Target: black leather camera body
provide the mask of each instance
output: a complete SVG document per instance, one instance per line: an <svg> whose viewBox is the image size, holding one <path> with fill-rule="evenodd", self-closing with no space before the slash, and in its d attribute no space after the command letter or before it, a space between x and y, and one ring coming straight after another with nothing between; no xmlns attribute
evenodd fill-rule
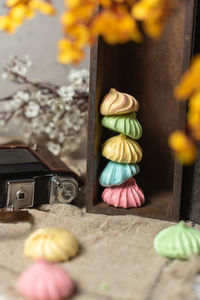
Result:
<svg viewBox="0 0 200 300"><path fill-rule="evenodd" d="M63 163L59 158L55 156L45 148L36 148L36 149L22 145L7 145L5 146L0 146L0 207L12 206L16 208L26 208L48 203L52 204L57 202L64 203L69 203L75 199L82 184L81 178Z"/></svg>

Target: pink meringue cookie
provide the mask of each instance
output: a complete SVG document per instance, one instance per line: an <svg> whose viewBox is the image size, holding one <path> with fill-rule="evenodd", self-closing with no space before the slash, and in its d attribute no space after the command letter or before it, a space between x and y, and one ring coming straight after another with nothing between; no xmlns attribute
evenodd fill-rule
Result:
<svg viewBox="0 0 200 300"><path fill-rule="evenodd" d="M132 177L127 181L119 186L111 187L104 189L102 196L103 201L109 205L116 206L114 207L129 208L136 208L141 206L145 203L145 199L144 195L142 191L138 186L134 178Z"/></svg>
<svg viewBox="0 0 200 300"><path fill-rule="evenodd" d="M36 263L22 273L19 278L17 287L20 294L29 299L34 300L56 300L67 299L73 294L74 290L74 286L72 281L68 274L65 270L61 268L57 265L52 264L40 258Z"/></svg>

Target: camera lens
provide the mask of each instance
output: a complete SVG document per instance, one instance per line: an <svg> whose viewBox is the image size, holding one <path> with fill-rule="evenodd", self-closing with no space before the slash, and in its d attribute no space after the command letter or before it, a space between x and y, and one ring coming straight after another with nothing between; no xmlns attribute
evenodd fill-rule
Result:
<svg viewBox="0 0 200 300"><path fill-rule="evenodd" d="M59 189L58 196L58 201L62 203L69 203L77 196L78 190L77 183L76 185L75 181L67 180L61 182L61 185Z"/></svg>
<svg viewBox="0 0 200 300"><path fill-rule="evenodd" d="M18 199L19 198L20 199L24 199L25 198L25 194L26 193L23 192L19 193Z"/></svg>
<svg viewBox="0 0 200 300"><path fill-rule="evenodd" d="M66 200L72 199L70 198L76 193L76 189L75 185L71 184L67 184L63 187L62 192L62 197Z"/></svg>
<svg viewBox="0 0 200 300"><path fill-rule="evenodd" d="M16 193L16 199L20 201L21 199L21 201L26 199L27 195L27 192L23 190L18 190Z"/></svg>

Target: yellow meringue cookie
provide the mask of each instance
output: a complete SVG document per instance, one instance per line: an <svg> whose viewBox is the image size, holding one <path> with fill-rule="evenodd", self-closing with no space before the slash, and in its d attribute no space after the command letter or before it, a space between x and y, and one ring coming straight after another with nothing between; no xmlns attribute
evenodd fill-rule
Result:
<svg viewBox="0 0 200 300"><path fill-rule="evenodd" d="M118 92L117 90L112 88L109 92L104 98L102 104L101 102L100 111L102 115L118 115L125 114L138 111L139 108L139 104L137 100L132 96L125 93Z"/></svg>
<svg viewBox="0 0 200 300"><path fill-rule="evenodd" d="M78 252L79 247L78 243L75 237L72 233L67 230L63 228L54 228L48 227L50 228L45 228L39 229L34 232L26 239L24 247L24 252L25 256L29 257L35 260L41 258L45 259L52 262L57 262L66 261L75 256Z"/></svg>
<svg viewBox="0 0 200 300"><path fill-rule="evenodd" d="M138 143L133 140L122 134L121 134L111 138L104 142L102 151L102 155L108 159L119 163L136 163L141 161L142 159L142 150Z"/></svg>

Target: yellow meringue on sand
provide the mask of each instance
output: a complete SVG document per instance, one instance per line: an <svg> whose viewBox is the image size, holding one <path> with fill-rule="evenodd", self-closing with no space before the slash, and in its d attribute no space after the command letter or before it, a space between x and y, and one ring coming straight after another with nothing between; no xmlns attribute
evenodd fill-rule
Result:
<svg viewBox="0 0 200 300"><path fill-rule="evenodd" d="M25 256L29 257L35 260L41 258L45 259L52 262L57 262L66 261L75 256L78 252L79 247L77 241L75 237L72 233L67 230L63 228L58 228L51 227L39 229L34 232L26 239L24 247L24 252Z"/></svg>
<svg viewBox="0 0 200 300"><path fill-rule="evenodd" d="M132 96L125 93L118 92L116 89L112 88L109 92L104 98L102 104L101 102L100 110L101 114L106 116L109 115L118 115L125 114L133 112L137 112L139 108L139 104L137 100Z"/></svg>

